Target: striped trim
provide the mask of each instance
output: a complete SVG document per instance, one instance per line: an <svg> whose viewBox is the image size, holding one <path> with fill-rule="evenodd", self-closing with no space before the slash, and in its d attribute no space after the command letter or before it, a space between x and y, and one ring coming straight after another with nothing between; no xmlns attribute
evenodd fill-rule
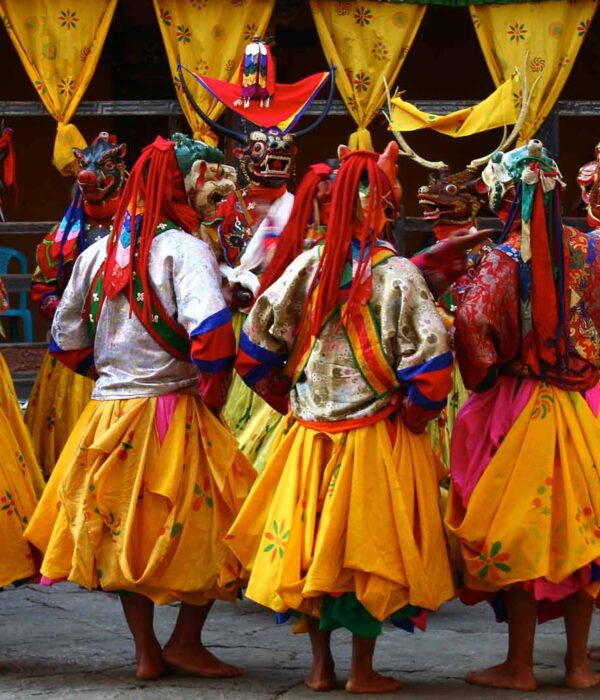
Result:
<svg viewBox="0 0 600 700"><path fill-rule="evenodd" d="M356 319L347 321L344 329L356 363L359 370L373 391L378 397L388 393L398 385L394 371L384 353L376 324L368 306L357 305ZM292 386L296 384L302 375L314 347L317 338L310 336L310 323L306 322L299 330L286 367L286 374L292 379ZM376 247L371 258L371 268L381 264L390 258L396 256L395 252L382 245ZM324 322L324 326L344 308L336 305ZM308 302L307 319L312 316L313 302L317 292L318 286ZM323 249L322 241L319 245L319 257ZM347 268L351 271L350 263Z"/></svg>
<svg viewBox="0 0 600 700"><path fill-rule="evenodd" d="M378 398L388 393L399 386L395 371L385 354L382 345L379 331L374 318L368 305L356 304L352 312L348 317L344 325L344 329L356 363L359 370L373 392ZM345 310L342 306L342 316Z"/></svg>
<svg viewBox="0 0 600 700"><path fill-rule="evenodd" d="M286 357L285 353L281 353L269 350L258 345L253 342L246 333L242 329L240 337L239 349L244 352L247 356L258 362L262 365L269 367L282 367L285 363Z"/></svg>
<svg viewBox="0 0 600 700"><path fill-rule="evenodd" d="M397 374L398 379L402 382L407 382L412 380L419 375L445 369L452 366L453 362L453 356L451 351L447 351L447 352L424 362L398 371Z"/></svg>
<svg viewBox="0 0 600 700"><path fill-rule="evenodd" d="M412 384L408 391L408 397L413 403L424 409L439 412L447 405L447 397L436 401L431 399L422 393L417 385Z"/></svg>
<svg viewBox="0 0 600 700"><path fill-rule="evenodd" d="M232 318L230 308L226 307L206 318L190 333L190 337L194 338L205 333L212 331L222 326L231 322Z"/></svg>
<svg viewBox="0 0 600 700"><path fill-rule="evenodd" d="M201 372L214 373L231 370L233 367L235 360L235 355L224 357L212 360L200 359L193 357L192 358L193 363Z"/></svg>

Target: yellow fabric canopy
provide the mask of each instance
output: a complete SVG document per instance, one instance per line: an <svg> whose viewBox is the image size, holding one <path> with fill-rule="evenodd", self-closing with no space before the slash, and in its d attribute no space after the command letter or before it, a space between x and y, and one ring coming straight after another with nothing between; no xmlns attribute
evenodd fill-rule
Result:
<svg viewBox="0 0 600 700"><path fill-rule="evenodd" d="M514 95L519 93L520 85L518 76L514 75L507 80L488 97L476 105L444 115L438 115L421 111L415 106L399 97L392 98L392 120L390 128L395 131L412 131L424 128L428 128L453 137L462 137L514 123L517 119L520 106Z"/></svg>
<svg viewBox="0 0 600 700"><path fill-rule="evenodd" d="M541 126L558 99L571 70L597 8L596 0L548 0L544 2L532 2L519 4L470 6L471 18L489 70L496 85L500 85L513 70L515 65L522 67L527 56L531 84L537 75L542 77L533 96L530 109L521 132L522 142L528 141Z"/></svg>
<svg viewBox="0 0 600 700"><path fill-rule="evenodd" d="M371 137L367 127L380 110L385 100L383 76L390 85L394 83L411 46L426 10L425 5L385 3L368 0L358 4L325 0L310 0L310 6L319 36L327 61L337 66L336 85L358 129L350 136L349 147L373 150Z"/></svg>
<svg viewBox="0 0 600 700"><path fill-rule="evenodd" d="M232 82L238 81L238 72L245 45L250 42L255 34L263 37L271 16L275 0L171 0L153 0L179 102L195 138L199 138L213 145L218 145L218 138L196 113L183 93L177 73L178 62L197 73ZM186 82L197 103L211 119L217 120L225 107L190 76Z"/></svg>
<svg viewBox="0 0 600 700"><path fill-rule="evenodd" d="M69 123L79 104L95 71L118 0L70 0L66 3L55 0L0 0L0 12L5 26L26 71L47 110L57 122L57 135L54 147L53 163L63 175L71 174L77 167L72 151L73 147L85 148L86 141L76 127Z"/></svg>

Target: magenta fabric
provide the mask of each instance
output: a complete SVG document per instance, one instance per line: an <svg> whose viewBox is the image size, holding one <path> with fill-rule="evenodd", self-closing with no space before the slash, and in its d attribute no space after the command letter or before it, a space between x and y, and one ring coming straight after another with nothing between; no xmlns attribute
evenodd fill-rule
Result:
<svg viewBox="0 0 600 700"><path fill-rule="evenodd" d="M168 393L158 397L155 418L155 423L159 437L159 441L161 446L165 438L173 416L177 403L179 395L178 393Z"/></svg>
<svg viewBox="0 0 600 700"><path fill-rule="evenodd" d="M459 412L453 427L450 452L450 461L453 486L466 509L470 497L481 476L506 435L531 397L536 384L535 380L512 377L501 375L493 388L481 393L472 393L463 405Z"/></svg>
<svg viewBox="0 0 600 700"><path fill-rule="evenodd" d="M586 391L584 394L585 399L593 413L595 417L598 417L600 406L600 385L597 384L592 388Z"/></svg>

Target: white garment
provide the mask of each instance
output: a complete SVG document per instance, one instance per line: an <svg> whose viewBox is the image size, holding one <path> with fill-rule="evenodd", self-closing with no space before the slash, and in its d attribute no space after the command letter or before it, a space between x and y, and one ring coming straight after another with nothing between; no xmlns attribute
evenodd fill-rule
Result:
<svg viewBox="0 0 600 700"><path fill-rule="evenodd" d="M196 391L199 373L194 364L176 359L157 344L131 310L126 293L120 293L112 300L106 299L96 329L94 344L94 362L99 376L91 398L98 400L155 396L172 392ZM205 243L179 229L170 229L155 237L150 250L149 265L149 279L165 310L191 334L203 321L226 307L221 291L221 278L214 255ZM54 341L62 351L88 349L92 343L83 313L91 284L106 255L107 239L102 239L83 252L76 261L71 278L55 315L51 333Z"/></svg>
<svg viewBox="0 0 600 700"><path fill-rule="evenodd" d="M220 267L223 276L232 284L236 283L249 290L256 296L260 286L260 282L257 273L266 265L267 245L267 240L274 237L279 237L290 216L294 200L294 195L286 190L279 198L274 201L252 237L240 259L239 265L233 268L223 262Z"/></svg>

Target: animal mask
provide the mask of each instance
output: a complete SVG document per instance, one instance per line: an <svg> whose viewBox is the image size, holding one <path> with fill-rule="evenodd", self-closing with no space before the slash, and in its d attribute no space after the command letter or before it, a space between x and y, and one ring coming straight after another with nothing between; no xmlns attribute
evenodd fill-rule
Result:
<svg viewBox="0 0 600 700"><path fill-rule="evenodd" d="M106 132L101 132L86 149L73 148L73 153L77 161L79 168L76 178L78 186L84 201L95 205L103 203L118 195L126 179L126 168L124 159L127 149L126 144L118 144L116 136L110 135Z"/></svg>

